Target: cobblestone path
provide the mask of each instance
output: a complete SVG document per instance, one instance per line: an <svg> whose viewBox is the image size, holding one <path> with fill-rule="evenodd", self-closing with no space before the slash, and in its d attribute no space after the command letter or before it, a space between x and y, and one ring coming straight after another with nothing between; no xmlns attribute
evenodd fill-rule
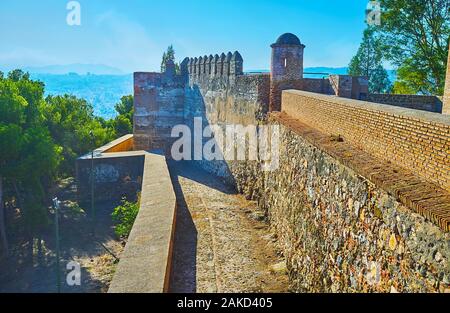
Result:
<svg viewBox="0 0 450 313"><path fill-rule="evenodd" d="M279 269L283 259L276 254L273 238L270 234L267 224L262 220L263 216L257 209L255 203L247 200L222 183L215 177L186 163L173 163L169 164L178 200L177 220L174 247L173 271L171 278L171 292L287 292L288 284L287 277L283 269Z"/></svg>

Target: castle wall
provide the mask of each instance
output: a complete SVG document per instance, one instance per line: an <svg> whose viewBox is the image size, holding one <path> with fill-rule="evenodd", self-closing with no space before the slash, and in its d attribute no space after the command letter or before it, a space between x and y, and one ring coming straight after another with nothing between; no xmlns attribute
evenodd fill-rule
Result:
<svg viewBox="0 0 450 313"><path fill-rule="evenodd" d="M435 96L411 95L383 94L369 94L367 100L367 101L372 102L413 109L427 111L429 112L442 113L442 100Z"/></svg>
<svg viewBox="0 0 450 313"><path fill-rule="evenodd" d="M301 90L312 92L313 92L332 95L335 94L335 93L328 78L320 79L304 78L302 81Z"/></svg>
<svg viewBox="0 0 450 313"><path fill-rule="evenodd" d="M134 142L136 150L165 150L172 140L170 136L172 127L176 125L184 123L184 83L181 76L173 77L172 75L166 76L160 73L140 73L134 73Z"/></svg>
<svg viewBox="0 0 450 313"><path fill-rule="evenodd" d="M270 79L269 75L262 74L258 75L243 75L241 71L220 72L214 73L214 65L209 73L199 73L193 69L190 70L189 79L189 84L185 90L185 105L184 116L185 122L192 130L195 116L203 119L203 128L207 126L217 125L225 132L226 125L232 124L245 126L250 125L258 125L264 122L269 109L269 99ZM241 185L236 180L234 168L238 162L228 161L213 161L197 160L196 164L206 170L220 177L225 181L233 185ZM249 161L243 163L257 163L254 161ZM204 142L209 139L205 138ZM242 68L240 64L238 68Z"/></svg>
<svg viewBox="0 0 450 313"><path fill-rule="evenodd" d="M446 190L450 190L450 156L448 152L450 148L450 121L443 116L419 111L403 109L353 100L338 98L298 91L283 92L283 111L306 124L331 135L340 135L345 140L383 159L412 170L418 175L437 184Z"/></svg>
<svg viewBox="0 0 450 313"><path fill-rule="evenodd" d="M436 153L436 161L448 156L448 122L441 117L409 110L401 110L403 115L419 114L416 118L406 119L391 113L381 114L383 106L372 113L369 104L362 108L351 107L347 110L339 105L327 110L328 102L310 99L301 105L314 105L311 111L303 110L290 112L294 117L281 113L269 113L269 125L280 127L280 164L278 170L263 172L259 162L227 162L228 169L238 190L248 198L256 200L260 208L265 210L279 247L286 259L292 289L299 292L446 292L450 290L449 242L450 219L448 215L450 200L449 190L441 189L428 174L418 179L416 166L403 169L404 165L382 156L396 144L401 150L405 146L424 151L414 151L417 160L423 161L422 157L431 151ZM342 126L348 130L342 133L344 142L332 138L329 134L339 134L325 129ZM288 99L284 97L282 107L300 105L299 99ZM378 142L378 154L359 143ZM363 128L367 130L358 142L347 138L356 136ZM392 138L377 140L385 129ZM299 123L310 118L310 114L316 117L310 125ZM428 118L436 118L446 125L440 125L430 122ZM411 139L402 130L417 132ZM444 177L442 187L448 186L448 177ZM449 167L448 159L444 159L440 164ZM339 103L342 99L326 97ZM310 97L320 99L321 95L315 94ZM420 144L413 142L415 136ZM435 165L430 160L428 166Z"/></svg>
<svg viewBox="0 0 450 313"><path fill-rule="evenodd" d="M368 179L364 172L343 161L352 154L361 167L378 166L387 173L378 173L385 181L388 176L393 184L397 183L388 172L389 164L372 158L365 153L354 149L346 143L332 142L329 137L308 126L300 124L290 118L271 118L271 124L280 126L280 166L277 171L262 173L251 178L254 189L250 189L256 196L260 207L265 208L269 218L271 227L277 236L277 243L286 259L292 290L301 292L448 292L450 287L450 249L448 245L450 233L441 229L420 214L416 213L396 196L385 191L380 184ZM418 197L419 191L410 198Z"/></svg>

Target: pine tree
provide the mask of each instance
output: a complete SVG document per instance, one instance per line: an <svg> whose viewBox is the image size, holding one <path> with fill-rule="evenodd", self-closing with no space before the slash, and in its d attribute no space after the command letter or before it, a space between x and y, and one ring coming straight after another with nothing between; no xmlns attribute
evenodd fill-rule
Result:
<svg viewBox="0 0 450 313"><path fill-rule="evenodd" d="M180 71L179 65L176 61L175 63L175 51L172 44L167 49L167 51L163 53L161 65L161 72L165 72L166 66L167 61L171 60L173 61L175 65L176 71L178 74Z"/></svg>
<svg viewBox="0 0 450 313"><path fill-rule="evenodd" d="M391 88L391 84L389 80L387 71L383 67L383 57L382 44L380 38L377 37L373 27L370 26L364 31L363 40L356 54L352 59L349 66L349 74L355 76L367 76L369 80L369 92L374 93L384 93L389 92Z"/></svg>

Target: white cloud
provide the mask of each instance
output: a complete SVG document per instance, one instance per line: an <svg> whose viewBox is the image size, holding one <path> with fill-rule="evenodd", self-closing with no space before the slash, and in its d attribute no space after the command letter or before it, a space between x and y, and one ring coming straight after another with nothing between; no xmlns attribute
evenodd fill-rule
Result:
<svg viewBox="0 0 450 313"><path fill-rule="evenodd" d="M126 71L155 71L159 69L161 56L163 49L153 42L149 33L143 26L114 11L108 11L96 16L95 25L104 31L104 35L98 41L98 49L95 53L99 54L99 58L96 62L110 65L121 68Z"/></svg>

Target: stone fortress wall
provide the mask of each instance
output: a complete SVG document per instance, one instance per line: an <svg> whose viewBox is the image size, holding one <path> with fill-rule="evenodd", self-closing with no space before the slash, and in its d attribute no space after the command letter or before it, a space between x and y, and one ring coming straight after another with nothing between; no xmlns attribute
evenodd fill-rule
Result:
<svg viewBox="0 0 450 313"><path fill-rule="evenodd" d="M193 117L203 117L203 127L213 123L223 127L228 124L279 126L281 131L280 168L272 172L262 172L260 161L198 161L198 165L234 185L242 193L265 209L281 250L286 257L292 288L296 291L448 291L450 282L449 224L450 220L449 160L450 142L449 119L442 115L359 101L371 99L367 89L367 78L344 75L331 76L327 79L304 79L302 75L304 47L295 35L285 33L273 44L271 74L244 75L242 58L238 52L197 58L185 59L181 64L181 73L176 74L170 65L165 73L135 73L135 149L163 149L170 157L170 128L181 123L193 127ZM421 97L416 106L424 108Z"/></svg>

